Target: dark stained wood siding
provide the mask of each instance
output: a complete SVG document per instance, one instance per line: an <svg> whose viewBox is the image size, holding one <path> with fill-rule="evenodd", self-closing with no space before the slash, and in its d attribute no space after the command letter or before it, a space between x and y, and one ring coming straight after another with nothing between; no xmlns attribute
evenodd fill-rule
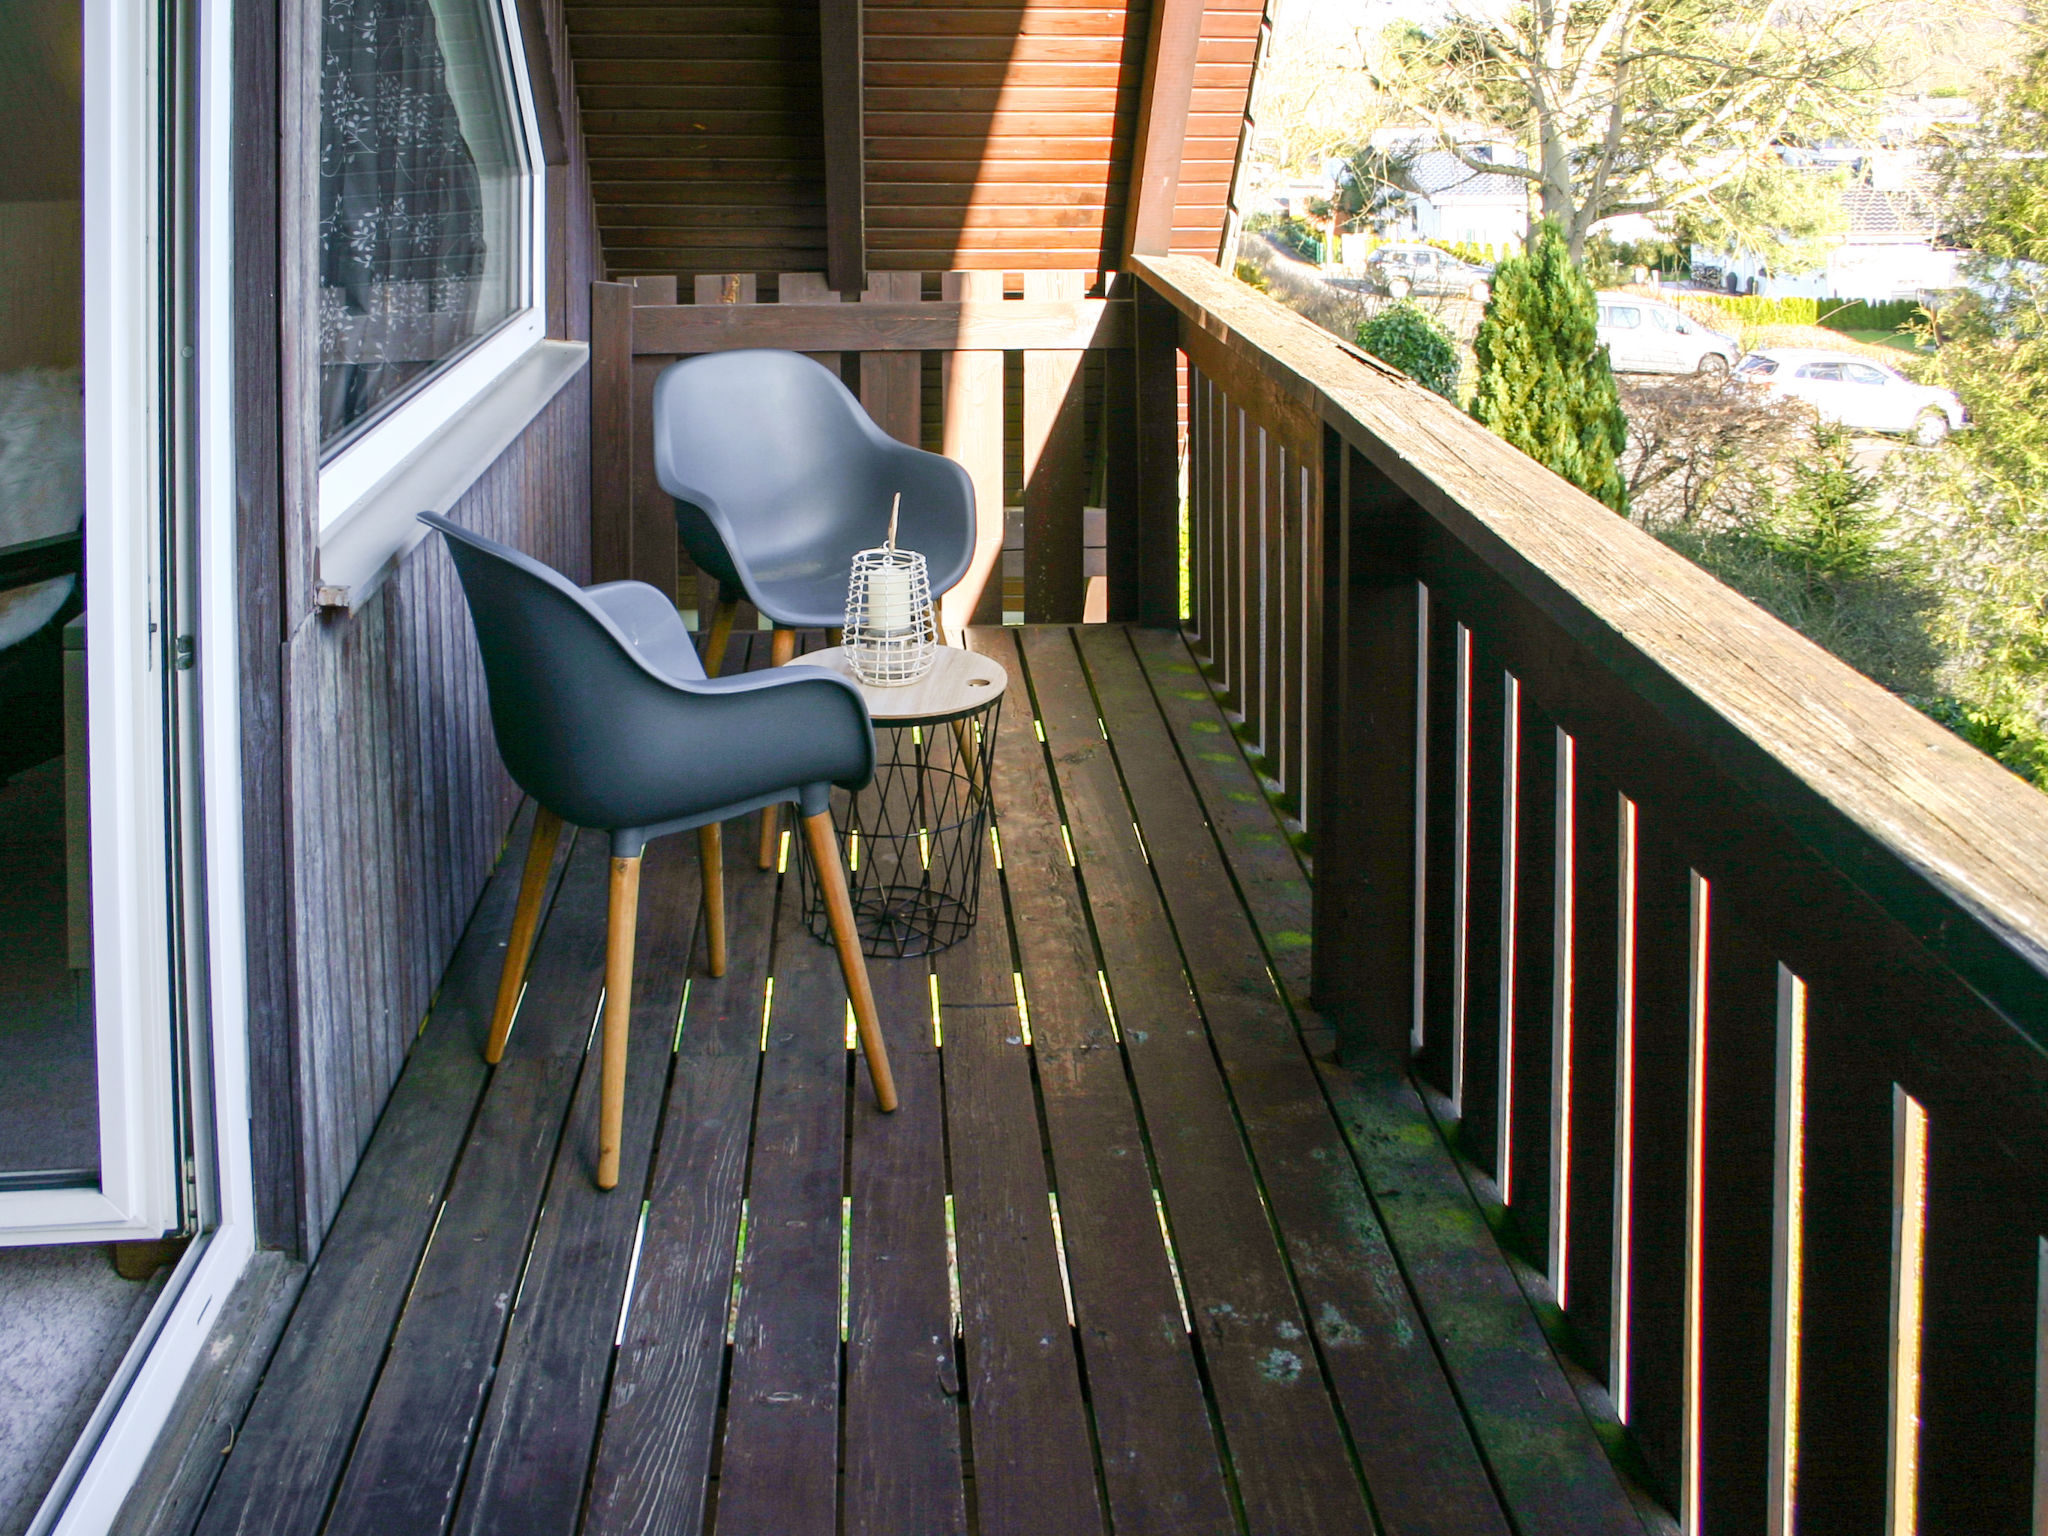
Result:
<svg viewBox="0 0 2048 1536"><path fill-rule="evenodd" d="M238 569L241 577L242 754L253 1123L261 1240L312 1257L332 1219L502 842L514 801L492 743L477 656L461 594L438 540L425 543L354 616L315 609L315 472L310 295L316 236L310 220L318 128L318 5L297 1L237 11L237 181L261 192L237 198ZM575 379L456 505L454 517L581 576L588 570L589 504L588 380ZM533 0L524 23L535 92L551 96L559 126L548 142L548 332L586 340L598 239L560 0Z"/></svg>
<svg viewBox="0 0 2048 1536"><path fill-rule="evenodd" d="M289 791L293 812L291 856L307 1219L314 1234L329 1225L489 872L497 860L518 799L494 748L481 665L458 582L439 538L424 542L368 604L355 614L313 615L292 636L287 655ZM588 395L579 382L568 387L456 506L454 519L577 576L588 572Z"/></svg>
<svg viewBox="0 0 2048 1536"><path fill-rule="evenodd" d="M593 188L611 277L672 273L688 277L700 272L822 270L825 263L818 6L805 0L758 0L730 5L599 4L570 0L565 7L588 140Z"/></svg>
<svg viewBox="0 0 2048 1536"><path fill-rule="evenodd" d="M1149 0L958 0L939 6L910 0L869 0L863 9L866 251L869 270L1099 270L1117 265L1150 20ZM743 4L626 4L571 0L567 8L609 276L675 274L686 287L698 274L823 270L826 222L817 6L772 0ZM1215 258L1222 236L1263 11L1262 0L1211 0L1204 24L1173 250Z"/></svg>

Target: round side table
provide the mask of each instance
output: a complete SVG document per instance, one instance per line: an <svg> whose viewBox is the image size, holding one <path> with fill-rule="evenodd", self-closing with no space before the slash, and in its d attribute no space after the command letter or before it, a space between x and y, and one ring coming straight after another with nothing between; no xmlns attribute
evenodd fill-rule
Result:
<svg viewBox="0 0 2048 1536"><path fill-rule="evenodd" d="M874 721L878 756L873 782L857 793L834 790L832 813L848 875L856 926L868 956L903 957L936 953L964 938L976 922L981 863L989 822L992 744L1008 675L998 663L963 648L941 647L933 669L914 684L889 688L865 684L852 672L840 647L797 657L798 664L832 670L859 686ZM800 851L800 880L805 923L820 942L832 942L824 900L807 853Z"/></svg>

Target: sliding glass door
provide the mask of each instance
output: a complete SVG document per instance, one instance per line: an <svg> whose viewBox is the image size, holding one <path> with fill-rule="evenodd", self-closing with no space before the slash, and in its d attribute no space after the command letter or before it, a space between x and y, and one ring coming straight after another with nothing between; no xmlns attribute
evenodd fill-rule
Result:
<svg viewBox="0 0 2048 1536"><path fill-rule="evenodd" d="M180 723L191 651L180 619L181 417L184 388L181 136L173 103L182 47L171 12L145 0L0 0L0 1244L157 1236L185 1224L182 923Z"/></svg>

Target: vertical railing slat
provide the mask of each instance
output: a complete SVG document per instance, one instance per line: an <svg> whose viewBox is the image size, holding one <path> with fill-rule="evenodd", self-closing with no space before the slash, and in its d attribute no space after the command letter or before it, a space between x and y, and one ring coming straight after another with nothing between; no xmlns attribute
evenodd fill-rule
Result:
<svg viewBox="0 0 2048 1536"><path fill-rule="evenodd" d="M1886 1487L1893 1117L1893 1076L1882 1051L1873 1048L1873 1017L1885 1011L1884 997L1814 977L1808 994L1804 1209L1808 1257L1800 1351L1800 1424L1795 1494L1800 1536L1845 1536L1883 1531Z"/></svg>
<svg viewBox="0 0 2048 1536"><path fill-rule="evenodd" d="M1418 1070L1448 1095L1453 1091L1454 997L1460 992L1454 967L1463 950L1456 942L1455 828L1460 703L1464 702L1457 672L1460 652L1456 622L1433 592L1426 602L1427 627L1425 842L1423 893L1423 981Z"/></svg>
<svg viewBox="0 0 2048 1536"><path fill-rule="evenodd" d="M1919 1488L1921 1532L2017 1532L2041 1529L2034 1514L2038 1318L2040 1305L2040 1239L2048 1230L2039 1166L2020 1167L1996 1127L1937 1103L1929 1110Z"/></svg>
<svg viewBox="0 0 2048 1536"><path fill-rule="evenodd" d="M1333 1019L1342 1051L1405 1061L1413 1009L1414 796L1418 586L1415 580L1415 539L1421 515L1412 501L1361 456L1346 450L1339 464L1343 490L1335 514L1344 519L1345 593L1341 629L1329 639L1337 670L1325 713L1325 746L1347 769L1322 783L1314 937L1314 993L1318 1006Z"/></svg>
<svg viewBox="0 0 2048 1536"><path fill-rule="evenodd" d="M1496 652L1475 632L1470 643L1468 696L1467 813L1464 939L1465 999L1460 1081L1454 1088L1462 1109L1461 1138L1465 1151L1488 1175L1498 1179L1499 1036L1502 923L1503 860L1508 751L1504 711L1507 679Z"/></svg>
<svg viewBox="0 0 2048 1536"><path fill-rule="evenodd" d="M1565 1212L1562 1272L1564 1307L1586 1349L1588 1364L1604 1380L1611 1351L1616 1069L1618 1038L1620 892L1621 888L1620 796L1611 782L1582 749L1574 768L1573 898L1570 953L1558 962L1569 970L1571 1016L1563 1033L1570 1046L1562 1204Z"/></svg>
<svg viewBox="0 0 2048 1536"><path fill-rule="evenodd" d="M1511 1016L1512 1059L1502 1067L1511 1077L1512 1122L1506 1140L1511 1160L1502 1188L1520 1234L1539 1261L1548 1247L1550 1200L1553 976L1552 967L1557 893L1556 870L1559 748L1557 726L1525 688L1520 693L1515 842L1517 862L1512 937L1513 950Z"/></svg>
<svg viewBox="0 0 2048 1536"><path fill-rule="evenodd" d="M1778 965L1771 948L1723 897L1714 903L1710 929L1707 988L1703 1297L1700 1399L1700 1502L1712 1531L1762 1531L1767 1523L1769 1416L1769 1382L1773 1208L1778 1012Z"/></svg>
<svg viewBox="0 0 2048 1536"><path fill-rule="evenodd" d="M1663 1497L1674 1502L1679 1491L1683 1429L1684 1286L1689 1024L1691 874L1685 859L1672 848L1658 819L1647 810L1639 812L1635 870L1631 1176L1626 1380L1614 1386L1628 1424Z"/></svg>
<svg viewBox="0 0 2048 1536"><path fill-rule="evenodd" d="M1083 503L1087 492L1081 366L1085 354L1076 351L1032 350L1023 355L1022 444L1024 531L1024 611L1026 622L1076 623L1082 619L1085 584L1083 569ZM1027 300L1072 300L1085 296L1089 275L1076 271L1023 273L1023 297Z"/></svg>
<svg viewBox="0 0 2048 1536"><path fill-rule="evenodd" d="M1255 424L1259 445L1262 552L1260 581L1262 629L1260 681L1261 703L1261 748L1272 778L1284 784L1287 747L1284 704L1286 688L1285 665L1286 561L1283 453L1279 437Z"/></svg>

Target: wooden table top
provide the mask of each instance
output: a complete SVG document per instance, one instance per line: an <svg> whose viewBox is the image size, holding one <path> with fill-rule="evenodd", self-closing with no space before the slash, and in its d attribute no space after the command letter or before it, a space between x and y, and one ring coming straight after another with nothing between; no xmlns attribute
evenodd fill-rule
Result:
<svg viewBox="0 0 2048 1536"><path fill-rule="evenodd" d="M971 713L987 706L1004 693L1009 675L997 661L959 647L941 646L934 667L914 683L897 686L877 686L863 682L852 672L843 647L833 647L796 657L796 664L824 668L850 680L859 688L875 721L885 724L906 724L944 720Z"/></svg>

